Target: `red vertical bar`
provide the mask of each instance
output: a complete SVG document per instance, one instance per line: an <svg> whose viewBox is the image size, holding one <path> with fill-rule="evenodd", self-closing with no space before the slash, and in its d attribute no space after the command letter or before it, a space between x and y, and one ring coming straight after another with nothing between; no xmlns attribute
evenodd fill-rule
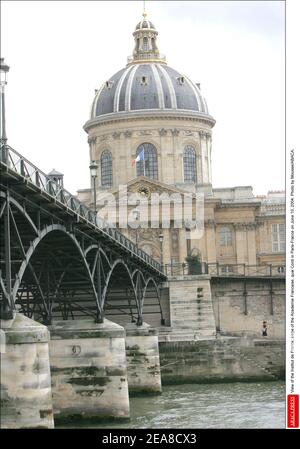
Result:
<svg viewBox="0 0 300 449"><path fill-rule="evenodd" d="M298 428L299 426L299 395L288 395L287 398L287 427L290 428Z"/></svg>

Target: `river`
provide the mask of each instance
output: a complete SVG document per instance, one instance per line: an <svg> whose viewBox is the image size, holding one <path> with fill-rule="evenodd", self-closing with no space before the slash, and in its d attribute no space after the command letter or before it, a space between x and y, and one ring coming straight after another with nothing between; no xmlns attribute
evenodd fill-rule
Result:
<svg viewBox="0 0 300 449"><path fill-rule="evenodd" d="M230 383L191 385L164 386L162 395L151 397L138 397L130 399L131 421L123 424L114 423L99 424L98 428L149 428L153 429L166 428L176 429L185 428L203 429L208 428L285 428L285 384L282 380L277 382Z"/></svg>

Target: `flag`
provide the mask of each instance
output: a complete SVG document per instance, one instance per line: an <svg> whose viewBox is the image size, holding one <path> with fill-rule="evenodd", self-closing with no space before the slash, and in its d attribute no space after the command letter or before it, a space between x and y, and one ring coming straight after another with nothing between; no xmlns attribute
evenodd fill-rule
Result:
<svg viewBox="0 0 300 449"><path fill-rule="evenodd" d="M135 162L144 161L144 148L133 161L132 159L132 166L133 166L137 163Z"/></svg>

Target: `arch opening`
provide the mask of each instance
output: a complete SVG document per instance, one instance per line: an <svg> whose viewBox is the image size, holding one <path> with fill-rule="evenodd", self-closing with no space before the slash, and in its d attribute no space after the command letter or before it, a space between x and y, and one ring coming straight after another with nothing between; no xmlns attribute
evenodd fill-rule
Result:
<svg viewBox="0 0 300 449"><path fill-rule="evenodd" d="M56 320L75 319L90 316L97 317L100 312L100 306L97 302L96 294L89 268L76 238L67 233L62 226L58 230L59 224L53 229L44 230L41 237L32 246L32 251L28 254L27 261L23 261L22 265L19 271L19 278L14 287L16 308L22 313L35 320L48 324Z"/></svg>
<svg viewBox="0 0 300 449"><path fill-rule="evenodd" d="M138 323L140 315L141 307L137 299L136 290L131 273L125 263L119 259L114 263L108 276L105 287L103 291L103 306L105 317L123 326L130 322Z"/></svg>

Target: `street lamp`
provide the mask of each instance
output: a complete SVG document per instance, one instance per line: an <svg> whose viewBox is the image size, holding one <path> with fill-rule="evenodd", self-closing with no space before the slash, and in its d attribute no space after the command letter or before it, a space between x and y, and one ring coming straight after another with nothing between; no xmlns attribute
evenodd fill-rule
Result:
<svg viewBox="0 0 300 449"><path fill-rule="evenodd" d="M98 165L95 160L93 160L90 165L89 168L90 168L90 172L93 182L93 195L94 201L93 199L94 206L94 210L95 214L97 213L96 200L96 182Z"/></svg>
<svg viewBox="0 0 300 449"><path fill-rule="evenodd" d="M140 219L140 211L137 209L133 209L132 213L136 222L138 220ZM138 246L138 230L139 226L138 225L135 229L136 242L136 246Z"/></svg>
<svg viewBox="0 0 300 449"><path fill-rule="evenodd" d="M0 72L1 76L0 80L1 96L1 144L5 146L5 145L7 141L6 131L5 110L5 87L7 84L7 74L9 70L10 67L4 62L4 58L0 58Z"/></svg>
<svg viewBox="0 0 300 449"><path fill-rule="evenodd" d="M161 234L159 234L160 250L160 261L161 269L163 272L163 244L164 236L161 232Z"/></svg>

